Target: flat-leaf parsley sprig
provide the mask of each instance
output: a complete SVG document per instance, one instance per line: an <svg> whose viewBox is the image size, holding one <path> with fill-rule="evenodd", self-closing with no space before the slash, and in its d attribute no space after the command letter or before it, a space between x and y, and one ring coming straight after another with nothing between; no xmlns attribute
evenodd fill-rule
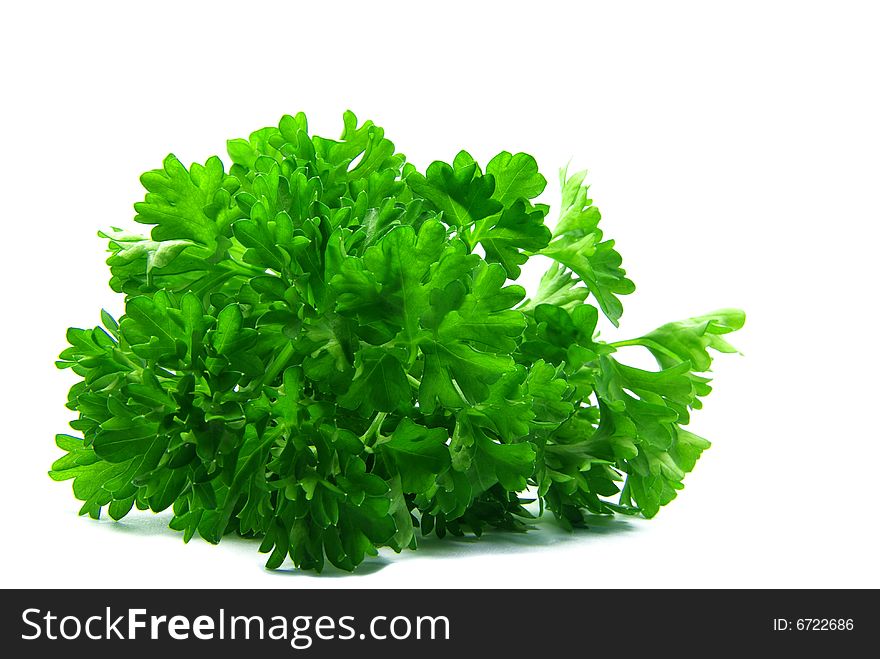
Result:
<svg viewBox="0 0 880 659"><path fill-rule="evenodd" d="M58 364L80 376L67 398L76 434L56 436L64 453L49 473L54 480L71 480L83 514L121 519L133 509L173 512L171 528L216 544L227 533L260 538L272 569L290 557L298 568L321 570L326 562L350 571L380 547L416 549L418 535L481 534L485 528L525 530L532 515L524 506L533 496L567 528L584 524L585 514L642 514L650 518L674 498L708 442L684 428L710 388L711 351L734 352L723 336L743 326L744 313L728 309L665 325L642 337L610 343L598 339L596 327L601 312L617 327L622 311L621 296L634 292L613 241L605 238L582 172L562 175L562 201L552 229L546 221L551 208L535 201L547 185L531 155L502 152L482 167L464 150L450 163L434 162L422 173L397 152L382 129L347 112L339 141L310 135L302 113L228 143L229 169L216 156L187 168L174 155L140 178L148 194L135 206L137 222L152 227L147 235L114 228L99 234L109 241L110 286L125 297L125 311L119 322L103 311L101 327L69 330ZM552 260L533 298L516 283L524 263L536 254ZM658 370L637 369L618 360L618 352L639 345L657 358Z"/></svg>

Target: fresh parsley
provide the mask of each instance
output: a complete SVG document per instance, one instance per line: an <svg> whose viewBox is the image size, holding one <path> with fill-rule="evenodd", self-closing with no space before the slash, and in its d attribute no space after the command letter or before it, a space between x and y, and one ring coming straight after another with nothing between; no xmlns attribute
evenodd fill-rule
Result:
<svg viewBox="0 0 880 659"><path fill-rule="evenodd" d="M481 534L485 528L525 530L532 515L524 506L535 496L566 528L584 524L585 514L654 514L673 499L708 442L683 428L710 388L707 376L713 351L734 352L723 336L743 326L745 314L732 308L666 325L642 337L608 344L596 335L600 312L617 326L622 312L621 296L634 292L613 241L605 238L582 173L562 174L562 203L552 231L546 221L550 208L534 201L547 185L531 155L502 152L483 168L464 150L451 163L433 162L423 174L405 160L380 128L347 112L339 141L310 135L302 113L228 143L229 169L216 156L187 168L174 156L140 178L147 192L134 220L151 227L147 236L114 228L100 234L109 241L110 286L125 297L125 312L119 321L102 311L102 327L70 330L58 365L79 375L67 403L79 415L70 425L79 436L57 435L57 444L65 452L49 473L54 480L71 480L83 514L121 519L133 509L173 512L171 528L216 544L227 533L260 538L271 569L289 557L299 568L321 570L326 561L350 571L380 547L417 548L417 534ZM553 260L533 298L515 283L523 263L536 254ZM658 370L635 369L617 358L626 346L643 346L657 359Z"/></svg>

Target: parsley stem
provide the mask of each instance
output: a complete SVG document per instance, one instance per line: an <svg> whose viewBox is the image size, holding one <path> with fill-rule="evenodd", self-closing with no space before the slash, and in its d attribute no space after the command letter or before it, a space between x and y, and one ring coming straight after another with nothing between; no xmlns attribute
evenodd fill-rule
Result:
<svg viewBox="0 0 880 659"><path fill-rule="evenodd" d="M287 343L275 357L263 376L260 380L257 389L261 388L264 385L270 385L287 364L294 353L294 348L293 343Z"/></svg>
<svg viewBox="0 0 880 659"><path fill-rule="evenodd" d="M130 358L120 349L114 349L113 353L115 358L129 366L134 370L140 371L143 370L144 366L143 364L137 364Z"/></svg>
<svg viewBox="0 0 880 659"><path fill-rule="evenodd" d="M663 346L649 339L639 338L610 343L609 346L616 348L630 346L640 346L663 353L678 362L682 361L680 357Z"/></svg>
<svg viewBox="0 0 880 659"><path fill-rule="evenodd" d="M220 264L220 267L234 274L238 274L250 278L266 274L266 271L255 266L232 259L228 261Z"/></svg>
<svg viewBox="0 0 880 659"><path fill-rule="evenodd" d="M619 505L631 505L632 503L630 493L630 484L628 475L624 482L624 486L621 490L619 497Z"/></svg>
<svg viewBox="0 0 880 659"><path fill-rule="evenodd" d="M360 437L360 441L366 445L368 440L374 435L378 436L382 424L387 416L387 412L378 412L364 434Z"/></svg>

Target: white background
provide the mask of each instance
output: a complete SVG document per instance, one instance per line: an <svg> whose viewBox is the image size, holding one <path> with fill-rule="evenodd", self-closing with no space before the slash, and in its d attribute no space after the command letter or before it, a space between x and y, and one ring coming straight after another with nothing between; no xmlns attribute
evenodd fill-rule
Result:
<svg viewBox="0 0 880 659"><path fill-rule="evenodd" d="M392 587L466 586L633 587L879 587L877 511L880 446L877 417L878 357L877 237L880 133L878 13L869 2L432 3L429 11L417 3L174 2L7 3L2 11L2 234L2 469L0 473L0 586L73 586ZM748 310L748 326L732 340L745 353L717 361L715 391L691 427L714 442L678 499L651 522L625 521L570 536L546 522L529 535L426 542L422 550L370 560L353 576L267 572L254 542L230 539L215 547L164 529L168 516L141 515L116 523L78 518L69 483L52 483L45 473L59 453L52 442L71 416L63 406L72 375L53 368L68 325L93 326L101 306L118 313L122 300L109 290L99 227L133 225L131 204L143 197L137 177L172 151L187 162L223 152L225 141L304 109L315 133L337 136L346 107L384 126L397 147L422 168L465 147L483 162L502 149L535 154L549 180L547 200L556 204L555 171L563 164L589 169L593 196L639 290L627 298L619 338L634 336L668 321L732 305Z"/></svg>

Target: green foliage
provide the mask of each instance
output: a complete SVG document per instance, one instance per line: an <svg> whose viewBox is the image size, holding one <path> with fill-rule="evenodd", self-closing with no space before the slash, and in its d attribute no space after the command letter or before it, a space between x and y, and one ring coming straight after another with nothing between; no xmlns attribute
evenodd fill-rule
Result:
<svg viewBox="0 0 880 659"><path fill-rule="evenodd" d="M70 329L58 365L77 374L67 406L78 413L71 426L78 436L57 435L63 455L49 473L54 480L71 479L83 514L121 518L133 509L173 510L172 529L216 543L228 533L261 538L271 568L290 558L299 568L321 570L326 562L348 571L383 547L416 548L419 534L480 534L487 528L524 530L531 515L523 506L534 496L567 527L582 525L586 514L654 514L674 497L708 443L683 428L708 391L709 350L733 352L722 336L743 326L743 312L727 310L663 326L643 337L609 344L597 338L600 312L617 326L622 310L620 296L633 292L612 241L604 239L598 211L587 196L583 172L562 177L562 206L553 232L544 224L550 207L534 202L547 185L531 155L502 152L482 168L464 151L450 164L435 161L423 175L396 152L382 129L347 112L339 141L310 135L302 113L227 144L232 164L227 172L216 156L187 168L172 155L141 179L147 191L134 220L152 227L147 236L114 229L99 234L109 240L111 287L125 295L125 312L119 322L103 311L99 328ZM554 261L531 299L514 283L526 261L538 253ZM657 357L658 371L636 369L618 360L620 348L641 345Z"/></svg>

